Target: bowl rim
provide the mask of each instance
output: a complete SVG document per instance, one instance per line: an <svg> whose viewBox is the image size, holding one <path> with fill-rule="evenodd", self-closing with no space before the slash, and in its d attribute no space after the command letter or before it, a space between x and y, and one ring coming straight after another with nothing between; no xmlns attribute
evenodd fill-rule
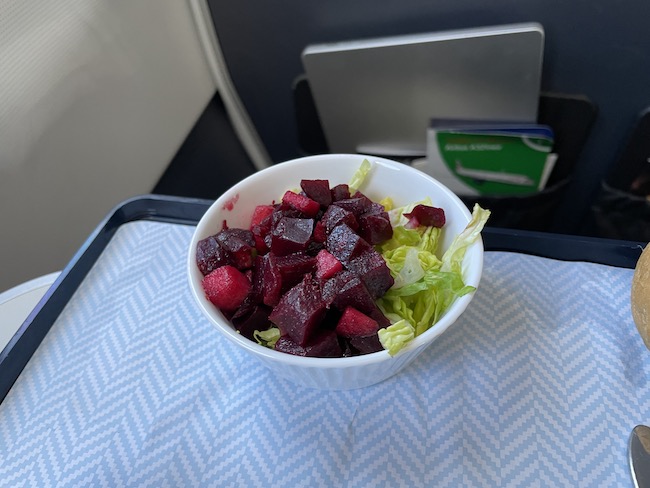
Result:
<svg viewBox="0 0 650 488"><path fill-rule="evenodd" d="M362 154L337 153L307 156L291 159L257 171L229 188L214 201L200 219L192 236L187 254L186 273L192 294L203 313L222 334L232 342L244 348L255 355L290 365L308 368L334 368L362 366L395 359L401 356L422 348L431 343L451 326L465 310L476 291L457 298L435 325L415 338L393 357L385 350L358 356L331 358L297 356L267 348L241 335L225 317L219 320L215 314L222 314L206 299L199 280L193 278L199 275L195 262L196 245L205 228L212 219L212 214L223 207L240 191L251 183L264 178L273 172L286 171L287 167L326 160L354 158L361 161L365 158L373 163L402 171L411 172L437 186L461 211L469 222L472 214L462 200L447 187L431 176L406 164L385 158ZM472 261L472 267L466 270L465 282L477 288L481 279L483 268L484 249L482 237L480 236L471 246L475 255Z"/></svg>

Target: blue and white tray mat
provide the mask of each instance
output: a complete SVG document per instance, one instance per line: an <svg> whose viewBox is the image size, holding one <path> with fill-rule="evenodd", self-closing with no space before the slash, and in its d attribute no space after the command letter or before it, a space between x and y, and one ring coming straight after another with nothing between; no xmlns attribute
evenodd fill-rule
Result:
<svg viewBox="0 0 650 488"><path fill-rule="evenodd" d="M0 407L0 486L304 486L308 487L429 486L631 486L627 457L628 432L638 423L650 422L650 352L644 346L631 319L629 297L632 270L585 263L571 263L512 253L487 253L483 280L468 310L457 323L402 373L376 386L347 392L328 392L302 388L272 376L265 368L224 340L194 306L185 275L186 254L193 227L147 221L123 224L70 301Z"/></svg>

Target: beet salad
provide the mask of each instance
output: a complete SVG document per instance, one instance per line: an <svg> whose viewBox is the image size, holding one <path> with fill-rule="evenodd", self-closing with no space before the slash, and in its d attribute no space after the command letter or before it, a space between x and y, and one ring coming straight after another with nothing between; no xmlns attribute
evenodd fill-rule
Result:
<svg viewBox="0 0 650 488"><path fill-rule="evenodd" d="M248 228L228 228L226 221L220 231L197 242L196 263L203 276L202 285L207 298L227 317L242 335L267 347L298 356L343 357L372 353L386 349L392 355L434 324L456 298L475 290L463 282L461 266L466 247L477 239L490 213L475 205L471 222L444 253L440 254L439 241L445 225L444 209L436 207L429 199L396 209L389 196L376 203L358 189L372 176L372 164L365 159L350 182L333 184L325 179L301 180L299 190L285 192L279 202L262 202L255 208Z"/></svg>

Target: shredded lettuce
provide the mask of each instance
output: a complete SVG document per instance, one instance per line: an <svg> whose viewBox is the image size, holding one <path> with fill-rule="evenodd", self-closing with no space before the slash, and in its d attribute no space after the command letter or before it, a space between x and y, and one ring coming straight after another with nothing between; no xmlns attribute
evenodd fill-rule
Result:
<svg viewBox="0 0 650 488"><path fill-rule="evenodd" d="M407 320L402 319L386 328L380 329L378 333L380 342L390 355L394 355L414 338L414 328Z"/></svg>
<svg viewBox="0 0 650 488"><path fill-rule="evenodd" d="M279 329L276 327L271 327L264 331L254 330L253 335L258 344L273 349L277 341L281 335Z"/></svg>
<svg viewBox="0 0 650 488"><path fill-rule="evenodd" d="M356 170L348 184L350 192L353 193L357 191L361 186L364 182L369 174L372 168L372 164L366 159L364 159L361 164L359 168Z"/></svg>
<svg viewBox="0 0 650 488"><path fill-rule="evenodd" d="M400 254L399 259L401 266L401 270L394 269L394 279L395 281L392 288L400 288L415 283L424 277L425 273L424 269L419 260L418 251L415 247L402 246L392 252L392 263L395 268L395 262L399 260L396 259L396 255Z"/></svg>
<svg viewBox="0 0 650 488"><path fill-rule="evenodd" d="M393 209L394 208L394 204L393 200L389 197L385 197L379 202L384 208L387 212Z"/></svg>
<svg viewBox="0 0 650 488"><path fill-rule="evenodd" d="M471 220L462 233L457 236L442 257L442 271L452 271L457 273L461 273L461 267L463 258L467 247L475 241L478 237L490 215L490 211L482 208L476 203L473 209Z"/></svg>
<svg viewBox="0 0 650 488"><path fill-rule="evenodd" d="M441 259L437 255L441 230L433 227L404 228L403 213L407 213L421 201L404 207L391 210L393 218L403 224L394 227L393 237L378 247L388 266L396 283L378 301L379 307L393 325L379 331L380 340L391 355L397 354L413 337L418 336L434 325L449 307L457 298L472 292L476 289L464 283L462 273L462 263L467 247L477 239L491 212L476 205L473 210L472 219L464 231L456 237ZM412 338L407 339L406 325L412 329Z"/></svg>

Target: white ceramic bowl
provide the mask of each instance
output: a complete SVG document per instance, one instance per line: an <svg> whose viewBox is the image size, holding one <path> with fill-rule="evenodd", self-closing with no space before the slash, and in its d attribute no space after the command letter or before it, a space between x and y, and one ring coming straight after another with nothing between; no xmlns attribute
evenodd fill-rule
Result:
<svg viewBox="0 0 650 488"><path fill-rule="evenodd" d="M301 158L277 164L251 175L227 191L211 205L198 224L190 245L187 262L189 281L195 299L204 314L226 338L261 362L276 375L307 387L335 390L353 389L376 384L396 374L412 361L452 325L470 303L473 293L456 300L434 327L417 337L406 347L393 357L385 351L354 357L338 358L316 358L295 356L266 348L240 335L216 307L206 299L201 284L202 276L195 262L197 241L221 231L224 219L230 227L248 228L253 209L257 205L279 201L285 190L299 188L300 179L328 179L331 186L341 183L347 183L365 157L373 163L373 170L360 190L375 202L389 195L398 207L430 196L434 205L444 208L447 221L442 234L442 246L445 250L456 235L462 231L470 220L471 214L461 200L441 183L421 172L404 164L381 158L354 154L329 154ZM478 287L483 267L483 244L480 239L468 248L463 263L465 283Z"/></svg>

